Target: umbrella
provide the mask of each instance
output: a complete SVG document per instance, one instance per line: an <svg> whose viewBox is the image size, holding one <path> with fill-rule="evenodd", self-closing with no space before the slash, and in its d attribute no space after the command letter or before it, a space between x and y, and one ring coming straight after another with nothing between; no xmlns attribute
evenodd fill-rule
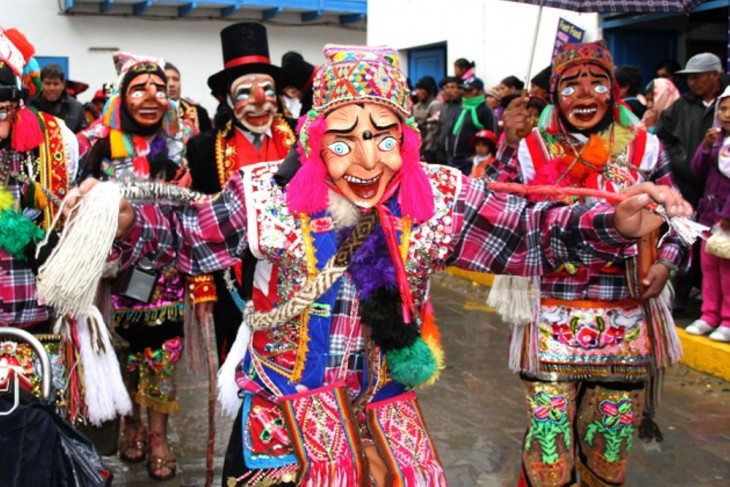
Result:
<svg viewBox="0 0 730 487"><path fill-rule="evenodd" d="M601 13L616 12L636 13L643 12L688 13L706 0L507 0L522 3L537 5L541 7L548 7L583 12Z"/></svg>
<svg viewBox="0 0 730 487"><path fill-rule="evenodd" d="M506 0L515 2L535 5L539 6L539 9L526 78L526 86L529 82L530 72L532 66L543 7L548 7L574 11L583 13L587 12L596 13L622 12L631 13L661 12L666 13L688 13L706 0Z"/></svg>

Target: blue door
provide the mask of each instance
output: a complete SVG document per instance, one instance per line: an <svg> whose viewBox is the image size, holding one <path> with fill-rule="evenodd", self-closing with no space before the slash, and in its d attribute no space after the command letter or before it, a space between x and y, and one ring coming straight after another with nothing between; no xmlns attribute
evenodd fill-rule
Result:
<svg viewBox="0 0 730 487"><path fill-rule="evenodd" d="M654 78L656 65L663 60L677 58L677 32L672 30L611 29L604 31L604 35L614 59L615 66L630 65L639 67L643 75L643 85L647 84Z"/></svg>
<svg viewBox="0 0 730 487"><path fill-rule="evenodd" d="M414 86L419 79L425 76L432 76L437 83L446 76L446 44L432 45L431 46L411 49L408 52L408 76L411 82Z"/></svg>

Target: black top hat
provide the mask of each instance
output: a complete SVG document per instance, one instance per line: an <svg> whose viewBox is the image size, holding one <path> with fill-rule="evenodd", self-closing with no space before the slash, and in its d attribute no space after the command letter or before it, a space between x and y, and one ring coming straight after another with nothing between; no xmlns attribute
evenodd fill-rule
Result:
<svg viewBox="0 0 730 487"><path fill-rule="evenodd" d="M269 53L267 34L265 26L257 23L237 23L224 28L220 33L223 53L224 69L208 78L208 84L213 93L227 93L230 83L240 76L251 73L263 73L272 76L279 90L286 86L287 80L285 72L280 68L271 64Z"/></svg>
<svg viewBox="0 0 730 487"><path fill-rule="evenodd" d="M306 91L311 87L315 72L315 66L304 60L301 54L291 51L283 55L281 63L283 69L289 77L289 84L301 91Z"/></svg>

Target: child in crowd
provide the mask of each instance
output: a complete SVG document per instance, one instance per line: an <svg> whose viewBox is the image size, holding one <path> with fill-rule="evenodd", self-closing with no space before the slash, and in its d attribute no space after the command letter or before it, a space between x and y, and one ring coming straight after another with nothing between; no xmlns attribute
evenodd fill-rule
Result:
<svg viewBox="0 0 730 487"><path fill-rule="evenodd" d="M717 224L721 230L730 231L730 146L730 86L718 98L714 126L708 130L702 144L698 147L693 159L691 168L695 175L706 182L705 192L697 207L697 212L700 223L710 226ZM686 332L695 335L703 335L710 333L709 338L716 341L730 342L730 260L710 254L706 251L706 243L703 240L701 250L701 268L703 277L701 317L686 328Z"/></svg>
<svg viewBox="0 0 730 487"><path fill-rule="evenodd" d="M470 138L469 143L475 150L475 154L472 159L473 165L471 177L476 178L481 178L485 177L486 168L494 162L497 148L497 135L493 132L489 130L479 130L474 136Z"/></svg>

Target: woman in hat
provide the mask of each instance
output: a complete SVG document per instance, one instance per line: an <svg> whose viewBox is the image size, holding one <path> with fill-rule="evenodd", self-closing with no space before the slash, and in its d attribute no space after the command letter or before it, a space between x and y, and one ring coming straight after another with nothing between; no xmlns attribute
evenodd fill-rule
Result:
<svg viewBox="0 0 730 487"><path fill-rule="evenodd" d="M610 257L604 265L586 265L574 261L540 278L534 290L533 283L513 279L494 283L501 291L490 296L491 304L504 307L504 320L514 324L509 366L520 373L525 393L529 423L523 446L523 470L519 485L562 486L576 482L576 471L586 485L622 485L626 479L626 464L636 431L642 439L655 437L658 431L652 421L654 399L651 395L658 371L680 359L681 350L666 295L660 295L671 273L687 265L687 249L671 230L660 242L649 238L627 252ZM563 45L553 59L550 86L552 104L542 111L537 127L530 129L529 98L517 98L504 114L506 144L500 151L496 174L499 179L538 185L585 188L614 192L625 191L647 179L670 190L674 184L667 154L656 137L646 133L628 107L621 102L611 55L604 42ZM514 302L525 302L524 310L507 309ZM566 197L566 202L574 203L582 200Z"/></svg>
<svg viewBox="0 0 730 487"><path fill-rule="evenodd" d="M152 272L149 265L141 264L119 275L111 293L112 313L117 332L130 344L123 370L126 383L134 402L132 414L124 417L124 429L120 449L121 459L130 462L148 461L148 475L157 481L172 478L176 473L176 463L168 445L167 433L169 414L179 411L175 373L183 349L184 277L169 265L160 272ZM100 122L78 135L83 147L83 176L133 183L137 181L179 181L186 170L184 155L185 141L191 134L179 118L176 104L168 99L164 60L120 52L113 56L119 76L118 88L110 97ZM153 285L143 293L135 291L130 279L137 273L152 275ZM141 407L147 408L148 430L142 422Z"/></svg>

